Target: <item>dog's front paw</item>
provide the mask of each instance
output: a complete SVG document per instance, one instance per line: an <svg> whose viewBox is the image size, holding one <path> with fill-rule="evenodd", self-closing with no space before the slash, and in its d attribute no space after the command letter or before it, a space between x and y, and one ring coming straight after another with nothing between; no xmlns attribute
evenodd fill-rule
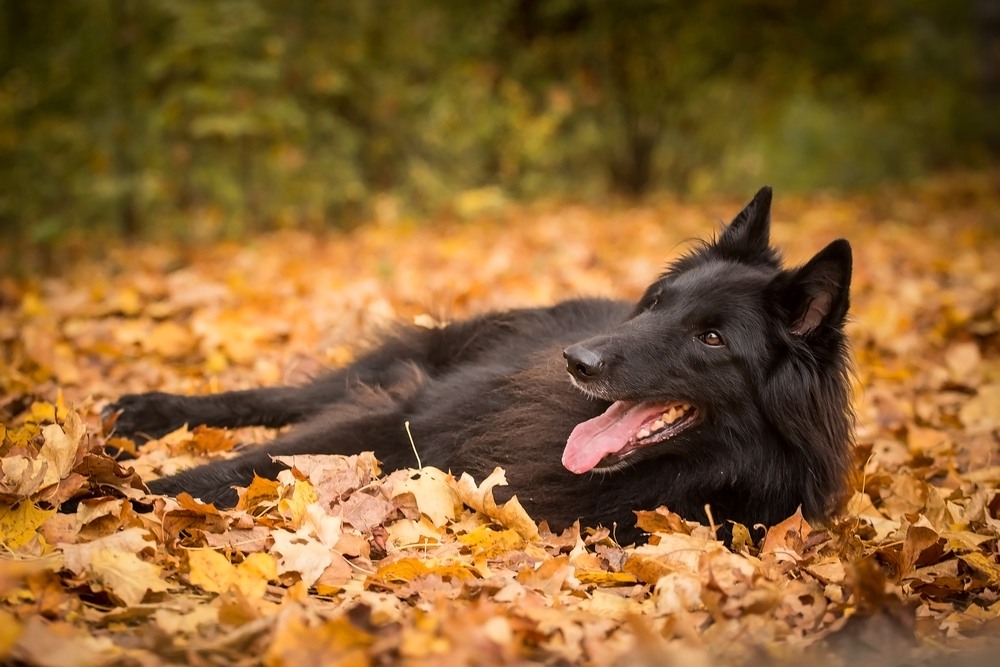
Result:
<svg viewBox="0 0 1000 667"><path fill-rule="evenodd" d="M160 392L125 395L104 407L101 412L102 426L105 434L127 438L140 442L158 438L186 424L179 402L180 397Z"/></svg>

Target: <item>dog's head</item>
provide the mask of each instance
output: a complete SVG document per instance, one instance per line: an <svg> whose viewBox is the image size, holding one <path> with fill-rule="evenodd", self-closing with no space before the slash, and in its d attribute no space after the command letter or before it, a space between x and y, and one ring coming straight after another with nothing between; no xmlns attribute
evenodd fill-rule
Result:
<svg viewBox="0 0 1000 667"><path fill-rule="evenodd" d="M585 394L612 403L605 413L577 426L564 449L563 465L572 472L611 471L669 453L706 456L704 433L737 432L752 442L775 438L795 444L809 426L805 421L822 394L833 392L842 404L845 398L846 345L843 328L848 309L852 261L850 244L843 239L832 242L801 267L784 269L778 252L770 244L771 189L765 186L716 238L677 260L645 291L628 320L602 334L568 347L564 352L571 381ZM846 404L831 408L829 419L846 422ZM828 437L850 439L848 425ZM778 425L775 411L785 409Z"/></svg>

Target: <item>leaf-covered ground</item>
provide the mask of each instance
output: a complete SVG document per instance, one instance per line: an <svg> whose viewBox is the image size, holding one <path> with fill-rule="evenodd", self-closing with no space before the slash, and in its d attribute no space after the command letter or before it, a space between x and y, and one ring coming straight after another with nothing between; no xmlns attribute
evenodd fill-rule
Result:
<svg viewBox="0 0 1000 667"><path fill-rule="evenodd" d="M346 360L389 319L444 320L491 308L543 304L582 293L634 297L688 239L710 235L742 202L662 203L636 208L544 207L504 211L470 221L411 222L387 217L350 233L321 237L284 233L192 250L157 244L108 247L103 258L66 259L57 277L0 281L0 544L0 660L38 665L283 664L757 664L772 660L837 664L935 661L955 651L981 656L1000 626L1000 174L971 174L851 199L777 197L774 238L792 261L802 261L835 237L848 236L856 249L852 335L857 365L858 444L855 492L841 518L823 527L791 517L756 544L740 538L730 548L712 539L710 528L684 522L664 509L639 516L651 538L644 546L619 545L608 531L585 526L555 536L513 504L496 507L489 490L504 479L457 479L433 468L381 476L373 457L297 457L277 482L259 480L244 493L238 510L221 511L188 498L147 497L141 482L273 435L261 429L179 431L143 447L135 460L107 458L99 408L122 393L156 389L192 393L296 381ZM55 511L63 502L83 497L74 512Z"/></svg>

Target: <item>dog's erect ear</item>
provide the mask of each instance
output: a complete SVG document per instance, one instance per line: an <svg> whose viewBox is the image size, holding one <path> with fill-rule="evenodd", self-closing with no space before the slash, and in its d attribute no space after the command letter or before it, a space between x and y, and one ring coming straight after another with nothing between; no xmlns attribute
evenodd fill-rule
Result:
<svg viewBox="0 0 1000 667"><path fill-rule="evenodd" d="M852 250L848 241L840 239L831 243L800 268L793 271L784 292L788 311L791 333L800 336L808 336L823 326L842 327L849 307L849 296L852 268Z"/></svg>
<svg viewBox="0 0 1000 667"><path fill-rule="evenodd" d="M726 258L748 263L777 263L776 253L770 248L769 241L770 232L772 191L769 186L764 186L724 230L714 245L716 252Z"/></svg>

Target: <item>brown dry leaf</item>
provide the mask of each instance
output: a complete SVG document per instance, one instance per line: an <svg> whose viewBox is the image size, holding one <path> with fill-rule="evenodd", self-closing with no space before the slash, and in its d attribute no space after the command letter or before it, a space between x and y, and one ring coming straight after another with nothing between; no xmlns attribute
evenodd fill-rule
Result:
<svg viewBox="0 0 1000 667"><path fill-rule="evenodd" d="M190 440L183 444L191 453L198 456L212 454L231 450L237 444L237 440L228 432L222 429L199 426L192 431Z"/></svg>
<svg viewBox="0 0 1000 667"><path fill-rule="evenodd" d="M959 415L962 423L969 429L973 431L986 431L1000 429L1000 382L981 386L976 395L969 399L961 408Z"/></svg>
<svg viewBox="0 0 1000 667"><path fill-rule="evenodd" d="M139 528L130 528L120 532L82 544L58 544L63 554L65 568L78 576L84 576L96 587L107 591L127 606L139 604L148 592L165 592L170 588L161 575L161 567L142 560L136 554L155 549L155 543L146 539L147 533Z"/></svg>
<svg viewBox="0 0 1000 667"><path fill-rule="evenodd" d="M491 490L496 486L506 486L504 471L497 467L478 487L472 477L465 473L456 481L452 483L454 490L463 503L495 520L504 526L514 530L526 540L532 540L538 537L538 527L525 511L515 496L501 506L497 506Z"/></svg>
<svg viewBox="0 0 1000 667"><path fill-rule="evenodd" d="M271 532L268 528L261 526L253 526L246 529L234 528L220 534L212 533L205 534L206 546L213 548L223 548L248 553L263 551Z"/></svg>
<svg viewBox="0 0 1000 667"><path fill-rule="evenodd" d="M278 574L297 573L305 586L312 586L333 562L335 554L333 549L338 542L341 534L341 518L327 515L320 509L318 504L313 504L307 512L308 520L297 532L285 530L276 530L271 533L273 544L271 551L279 556L277 567Z"/></svg>
<svg viewBox="0 0 1000 667"><path fill-rule="evenodd" d="M804 553L805 543L812 531L811 527L804 518L800 507L794 514L780 523L769 528L766 534L760 550L761 555L772 554L780 560L784 559L801 560Z"/></svg>
<svg viewBox="0 0 1000 667"><path fill-rule="evenodd" d="M36 450L31 446L29 455L9 455L0 460L0 492L19 499L33 496L38 492L47 490L69 477L82 448L86 430L80 417L75 411L61 412L62 424L48 424L40 428L41 446ZM58 410L49 404L37 404L33 405L33 414L48 413L50 407L54 419Z"/></svg>
<svg viewBox="0 0 1000 667"><path fill-rule="evenodd" d="M664 508L660 507L653 511L636 511L637 525L641 530L650 533L676 533L691 534L691 528L688 522L678 515Z"/></svg>
<svg viewBox="0 0 1000 667"><path fill-rule="evenodd" d="M279 498L279 483L274 480L259 477L255 475L251 484L245 489L238 490L238 499L237 508L247 512L254 513L260 510L266 510L276 505Z"/></svg>
<svg viewBox="0 0 1000 667"><path fill-rule="evenodd" d="M162 572L160 567L142 560L134 554L115 548L101 548L90 551L86 565L86 573L91 581L91 586L97 584L102 588L127 606L138 605L148 593L166 592L169 588L168 583L161 578Z"/></svg>
<svg viewBox="0 0 1000 667"><path fill-rule="evenodd" d="M569 582L575 583L574 575L575 570L567 557L562 556L543 561L535 568L523 569L516 577L518 582L547 596L554 596Z"/></svg>
<svg viewBox="0 0 1000 667"><path fill-rule="evenodd" d="M26 620L21 633L11 651L10 656L19 662L42 667L57 667L80 666L84 667L113 664L122 658L123 650L107 637L96 637L79 626L64 622L50 622L40 617L34 617Z"/></svg>
<svg viewBox="0 0 1000 667"><path fill-rule="evenodd" d="M699 565L704 554L709 554L722 552L726 549L720 542L708 540L684 534L676 533L672 534L661 534L659 543L653 544L648 544L635 547L632 553L645 559L652 559L661 563L670 571L683 570L694 573L699 571ZM641 567L638 563L630 568L627 562L624 570L638 574L635 568ZM648 583L654 583L655 579L641 578ZM644 569L649 567L648 563L643 566Z"/></svg>
<svg viewBox="0 0 1000 667"><path fill-rule="evenodd" d="M41 429L44 441L39 452L38 460L46 464L46 471L40 486L43 488L56 483L67 476L73 468L83 438L85 434L85 428L81 419L77 413L71 411L67 415L62 426L55 424L45 426Z"/></svg>
<svg viewBox="0 0 1000 667"><path fill-rule="evenodd" d="M10 455L0 460L0 472L2 476L0 492L9 497L13 501L31 496L43 487L48 468L44 463L35 458L17 455Z"/></svg>
<svg viewBox="0 0 1000 667"><path fill-rule="evenodd" d="M384 523L391 517L396 514L396 505L382 497L360 492L351 495L339 505L339 509L342 514L344 521L363 533L369 533Z"/></svg>
<svg viewBox="0 0 1000 667"><path fill-rule="evenodd" d="M346 456L313 455L279 456L275 460L298 472L304 479L308 479L317 492L319 498L322 503L334 502L371 483L380 473L377 461L370 451L358 455Z"/></svg>

